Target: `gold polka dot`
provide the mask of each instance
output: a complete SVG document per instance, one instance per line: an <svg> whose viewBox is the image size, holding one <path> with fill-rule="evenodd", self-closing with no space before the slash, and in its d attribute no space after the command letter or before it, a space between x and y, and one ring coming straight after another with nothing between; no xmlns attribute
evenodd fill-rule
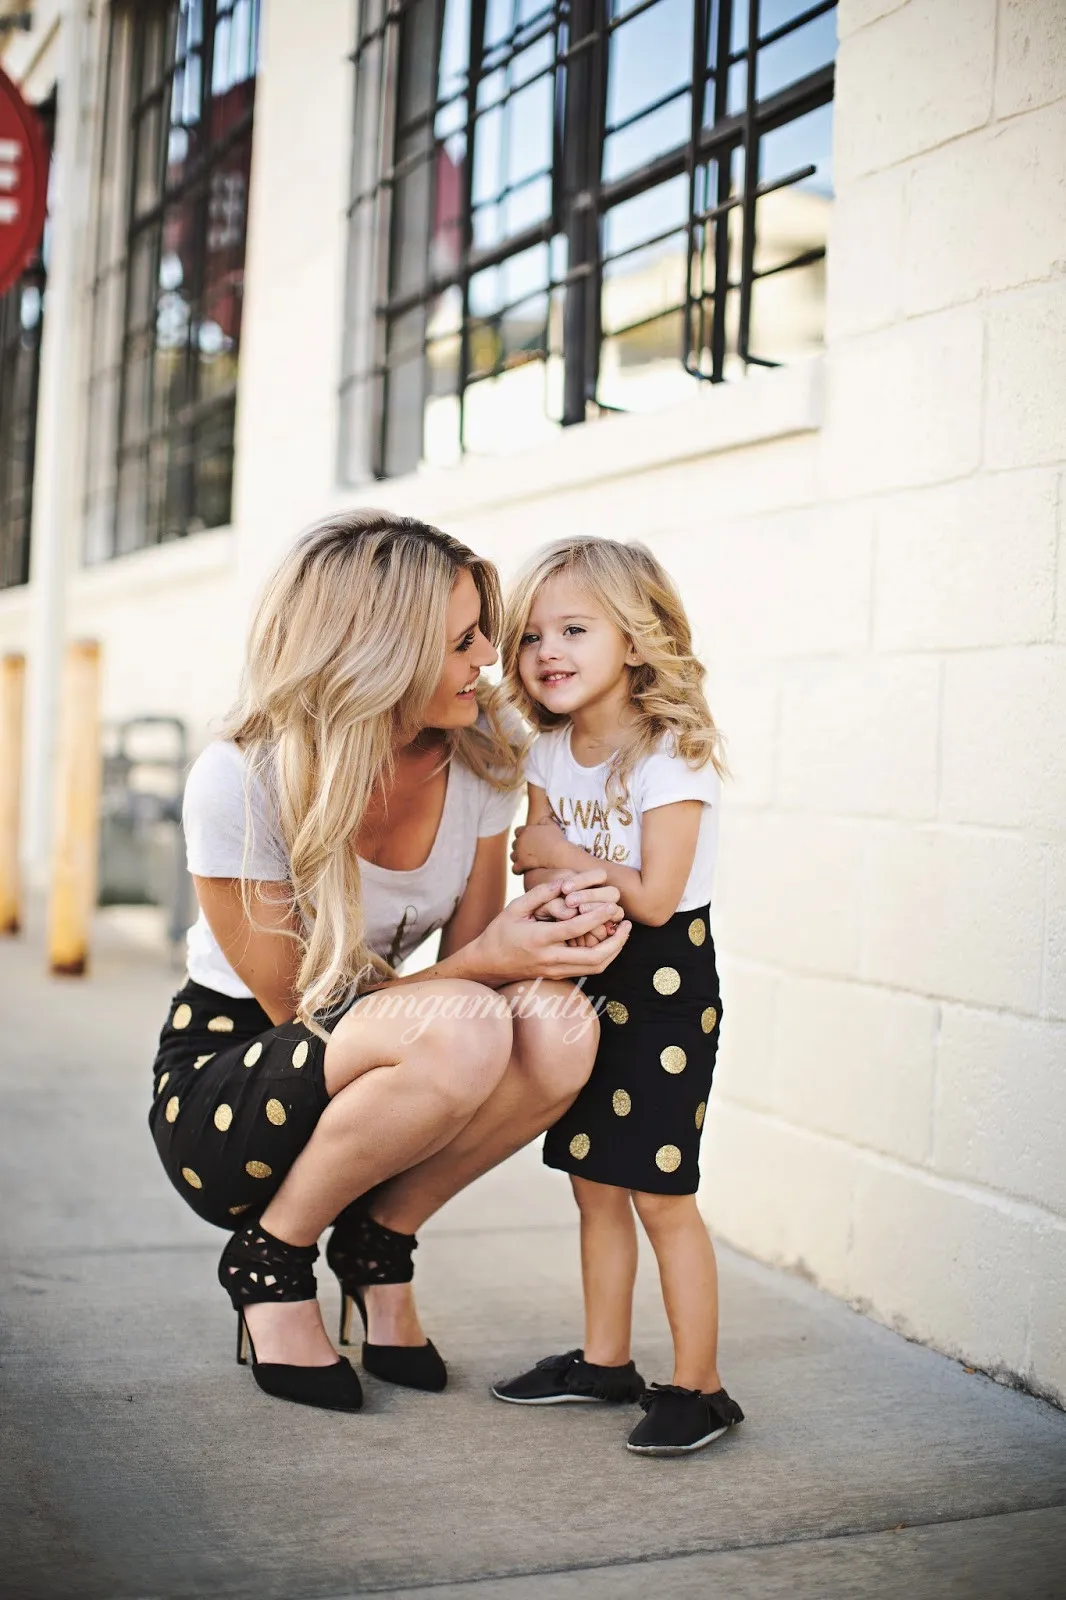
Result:
<svg viewBox="0 0 1066 1600"><path fill-rule="evenodd" d="M661 995L668 996L676 993L680 987L681 981L680 976L676 969L668 966L664 966L656 970L652 980L654 989Z"/></svg>
<svg viewBox="0 0 1066 1600"><path fill-rule="evenodd" d="M627 1008L623 1003L611 1000L607 1002L605 1009L608 1017L612 1022L618 1025L625 1025L629 1019L629 1013Z"/></svg>
<svg viewBox="0 0 1066 1600"><path fill-rule="evenodd" d="M227 1104L223 1103L216 1108L213 1119L215 1127L220 1131L226 1132L232 1124L233 1116L232 1108Z"/></svg>
<svg viewBox="0 0 1066 1600"><path fill-rule="evenodd" d="M191 1008L188 1004L184 1003L176 1008L172 1020L172 1026L176 1029L185 1029L189 1024L192 1017L192 1012Z"/></svg>
<svg viewBox="0 0 1066 1600"><path fill-rule="evenodd" d="M250 1208L251 1202L241 1204L228 1207L229 1214L236 1216L241 1214Z"/></svg>
<svg viewBox="0 0 1066 1600"><path fill-rule="evenodd" d="M256 1160L252 1160L245 1163L245 1170L250 1177L262 1179L269 1178L272 1174L272 1170L270 1166L265 1163Z"/></svg>
<svg viewBox="0 0 1066 1600"><path fill-rule="evenodd" d="M189 1167L184 1167L181 1169L183 1178L192 1187L198 1190L202 1188L202 1181L198 1175Z"/></svg>
<svg viewBox="0 0 1066 1600"><path fill-rule="evenodd" d="M201 1055L194 1060L194 1069L198 1070L207 1062L212 1059L215 1053L214 1052Z"/></svg>
<svg viewBox="0 0 1066 1600"><path fill-rule="evenodd" d="M660 1062L665 1071L675 1075L683 1072L687 1064L687 1057L685 1051L679 1046L674 1045L664 1048L660 1055Z"/></svg>
<svg viewBox="0 0 1066 1600"><path fill-rule="evenodd" d="M283 1126L286 1121L286 1112L282 1103L277 1098L271 1098L266 1102L265 1111L268 1120L275 1126Z"/></svg>
<svg viewBox="0 0 1066 1600"><path fill-rule="evenodd" d="M231 1033L234 1029L234 1023L232 1018L223 1015L219 1015L209 1020L207 1025L209 1031L225 1033Z"/></svg>
<svg viewBox="0 0 1066 1600"><path fill-rule="evenodd" d="M656 1154L656 1164L662 1172L671 1173L677 1170L681 1163L682 1158L680 1150L676 1146L668 1144L661 1147Z"/></svg>
<svg viewBox="0 0 1066 1600"><path fill-rule="evenodd" d="M702 918L696 918L688 925L688 936L693 945L699 947L704 944L707 934L706 924Z"/></svg>
<svg viewBox="0 0 1066 1600"><path fill-rule="evenodd" d="M701 1018L701 1026L704 1033L708 1034L712 1032L718 1020L718 1013L714 1007L708 1007L703 1012Z"/></svg>
<svg viewBox="0 0 1066 1600"><path fill-rule="evenodd" d="M704 1122L706 1110L706 1102L701 1102L697 1108L695 1114L695 1125L698 1131L702 1129Z"/></svg>
<svg viewBox="0 0 1066 1600"><path fill-rule="evenodd" d="M309 1052L309 1045L306 1040L300 1042L294 1049L292 1057L292 1063L293 1067L299 1069L303 1067L307 1059Z"/></svg>
<svg viewBox="0 0 1066 1600"><path fill-rule="evenodd" d="M244 1056L243 1061L245 1067L252 1067L258 1061L262 1054L263 1050L263 1045L261 1041L257 1041L249 1047Z"/></svg>
<svg viewBox="0 0 1066 1600"><path fill-rule="evenodd" d="M628 1116L632 1108L631 1096L625 1091L620 1089L614 1092L612 1099L612 1106L615 1114L620 1117Z"/></svg>
<svg viewBox="0 0 1066 1600"><path fill-rule="evenodd" d="M168 1101L165 1108L165 1117L168 1123L174 1123L178 1115L180 1104L179 1097L173 1095Z"/></svg>
<svg viewBox="0 0 1066 1600"><path fill-rule="evenodd" d="M161 1093L169 1080L170 1075L169 1071L163 1073L159 1080L157 1087L157 1094Z"/></svg>
<svg viewBox="0 0 1066 1600"><path fill-rule="evenodd" d="M591 1144L589 1136L584 1133L579 1133L572 1138L569 1145L570 1154L577 1160L583 1160L589 1152Z"/></svg>

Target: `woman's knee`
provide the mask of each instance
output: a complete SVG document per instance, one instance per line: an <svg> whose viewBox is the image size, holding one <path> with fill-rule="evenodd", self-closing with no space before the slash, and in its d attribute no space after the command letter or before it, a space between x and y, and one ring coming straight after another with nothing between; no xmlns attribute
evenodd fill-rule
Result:
<svg viewBox="0 0 1066 1600"><path fill-rule="evenodd" d="M522 1069L552 1103L574 1098L587 1081L595 1059L599 1038L599 1024L595 1010L582 992L568 982L546 982L527 988L520 986L511 992L516 1053Z"/></svg>
<svg viewBox="0 0 1066 1600"><path fill-rule="evenodd" d="M432 983L406 986L380 991L340 1021L327 1050L327 1080L331 1071L348 1081L374 1066L394 1066L426 1075L444 1099L460 1110L475 1108L491 1093L505 1072L512 1049L512 1027L508 1005L491 989L466 980L442 980Z"/></svg>

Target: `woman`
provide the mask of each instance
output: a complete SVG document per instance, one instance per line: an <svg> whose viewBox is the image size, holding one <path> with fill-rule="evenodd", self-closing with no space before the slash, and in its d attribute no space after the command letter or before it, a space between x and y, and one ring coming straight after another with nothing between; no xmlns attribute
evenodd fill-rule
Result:
<svg viewBox="0 0 1066 1600"><path fill-rule="evenodd" d="M259 1387L282 1398L347 1411L362 1405L358 1377L325 1335L312 1274L319 1234L334 1222L326 1258L341 1280L345 1316L356 1303L365 1323L364 1366L385 1378L420 1388L444 1388L446 1368L419 1324L410 1286L416 1230L450 1197L555 1121L584 1084L595 1055L599 1025L570 980L600 972L620 950L630 929L600 870L537 889L504 908L507 832L516 799L518 752L478 693L479 672L496 661L501 609L496 571L451 537L411 519L360 511L325 520L298 541L268 586L251 631L242 695L222 741L208 747L189 774L184 821L200 916L189 937L189 983L175 996L157 1054L151 1126L167 1174L196 1212L234 1233L220 1258L219 1277L238 1314L238 1361L248 1342ZM439 961L406 979L392 968L434 928L443 927Z"/></svg>

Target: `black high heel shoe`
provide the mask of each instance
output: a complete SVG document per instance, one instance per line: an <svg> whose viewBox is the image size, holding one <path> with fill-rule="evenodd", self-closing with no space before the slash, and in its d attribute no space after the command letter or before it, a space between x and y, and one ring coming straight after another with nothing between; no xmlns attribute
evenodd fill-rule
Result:
<svg viewBox="0 0 1066 1600"><path fill-rule="evenodd" d="M318 1255L318 1245L303 1247L289 1245L266 1232L258 1223L251 1223L233 1235L221 1255L218 1270L219 1282L228 1293L238 1317L237 1361L244 1366L250 1353L253 1376L260 1388L273 1397L336 1411L353 1412L361 1409L363 1398L360 1382L348 1359L341 1357L331 1366L318 1367L258 1362L244 1316L244 1308L250 1304L306 1301L317 1298L313 1264Z"/></svg>
<svg viewBox="0 0 1066 1600"><path fill-rule="evenodd" d="M363 1289L369 1285L411 1282L413 1275L412 1252L417 1246L416 1236L399 1233L375 1221L368 1213L369 1197L364 1196L346 1208L337 1219L326 1249L327 1262L339 1280L342 1292L339 1343L349 1345L353 1305L359 1309L365 1332L369 1329ZM365 1370L390 1383L436 1393L447 1387L447 1368L431 1340L417 1347L378 1345L363 1341L362 1363Z"/></svg>

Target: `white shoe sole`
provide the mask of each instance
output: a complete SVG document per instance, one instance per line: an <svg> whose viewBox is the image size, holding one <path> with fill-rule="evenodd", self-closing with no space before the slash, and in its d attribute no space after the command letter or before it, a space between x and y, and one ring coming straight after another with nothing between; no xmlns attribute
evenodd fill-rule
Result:
<svg viewBox="0 0 1066 1600"><path fill-rule="evenodd" d="M549 1406L562 1404L577 1403L609 1404L597 1396L589 1396L569 1394L539 1398L523 1399L506 1395L492 1387L491 1392L494 1397L503 1402L527 1406Z"/></svg>
<svg viewBox="0 0 1066 1600"><path fill-rule="evenodd" d="M733 1424L729 1424L714 1431L691 1444L671 1446L635 1445L627 1442L626 1448L632 1452L660 1456L671 1456L694 1452L706 1446L726 1433Z"/></svg>

